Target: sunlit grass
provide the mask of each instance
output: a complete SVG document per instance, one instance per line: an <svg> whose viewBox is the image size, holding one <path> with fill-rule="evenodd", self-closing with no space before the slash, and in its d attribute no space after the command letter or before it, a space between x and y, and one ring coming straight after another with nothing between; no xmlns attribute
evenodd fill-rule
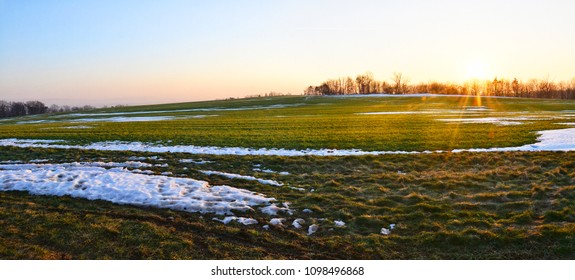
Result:
<svg viewBox="0 0 575 280"><path fill-rule="evenodd" d="M376 150L396 150L415 151L518 146L534 142L539 130L565 128L555 120L548 117L563 117L564 122L572 118L560 110L575 110L575 103L570 101L518 99L508 98L481 98L481 104L490 110L470 112L466 110L467 106L478 106L478 99L474 97L376 97L354 98L324 97L284 97L174 104L109 109L105 112L139 112L168 110L211 109L215 111L170 112L158 113L151 112L127 116L178 116L175 120L146 122L101 122L79 123L61 122L86 117L74 116L53 118L44 116L36 117L59 122L34 124L17 124L17 120L0 122L0 133L1 137L60 139L72 140L81 143L118 140L127 141L160 142L167 144L264 148L262 147L301 149L312 148L316 149L325 148ZM437 121L443 118L466 118L535 116L542 113L549 119L524 121L522 125L502 126L491 124L466 124ZM367 112L426 112L417 114L360 115ZM281 104L295 107L260 109L254 108ZM250 110L228 111L221 108L250 108ZM199 115L218 115L204 118L185 118ZM85 125L93 127L74 129L73 125Z"/></svg>

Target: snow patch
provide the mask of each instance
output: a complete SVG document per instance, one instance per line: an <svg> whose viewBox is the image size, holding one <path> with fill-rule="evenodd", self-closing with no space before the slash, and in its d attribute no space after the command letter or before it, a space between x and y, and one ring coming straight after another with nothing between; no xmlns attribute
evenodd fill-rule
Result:
<svg viewBox="0 0 575 280"><path fill-rule="evenodd" d="M308 236L314 234L319 228L319 226L315 224L313 224L309 226L308 229Z"/></svg>
<svg viewBox="0 0 575 280"><path fill-rule="evenodd" d="M261 212L268 215L272 216L276 216L278 212L282 212L287 213L290 215L294 214L284 202L284 207L280 207L273 203L271 205L263 207L260 208Z"/></svg>
<svg viewBox="0 0 575 280"><path fill-rule="evenodd" d="M301 218L299 218L295 219L292 223L292 225L296 228L302 228L302 224L305 224L305 220Z"/></svg>
<svg viewBox="0 0 575 280"><path fill-rule="evenodd" d="M334 223L336 227L345 227L346 223L340 220L335 220Z"/></svg>
<svg viewBox="0 0 575 280"><path fill-rule="evenodd" d="M515 121L511 121L512 118L501 118L491 117L488 117L484 118L462 118L440 119L436 119L439 121L455 123L470 124L493 124L503 126L515 125L519 125L523 124L523 122Z"/></svg>
<svg viewBox="0 0 575 280"><path fill-rule="evenodd" d="M253 206L267 205L276 200L253 192L228 186L210 186L207 182L185 178L175 178L164 176L136 174L122 168L107 169L86 164L74 163L70 164L22 164L0 165L0 191L9 191L13 190L26 191L32 194L62 196L67 195L94 200L99 199L115 203L157 207L192 212L224 214L231 214L231 210L240 211L251 211Z"/></svg>
<svg viewBox="0 0 575 280"><path fill-rule="evenodd" d="M212 161L199 160L189 159L180 159L179 162L182 163L187 163L198 164L202 164L211 163Z"/></svg>
<svg viewBox="0 0 575 280"><path fill-rule="evenodd" d="M272 218L269 222L269 224L276 226L283 226L283 222L286 220L283 218Z"/></svg>
<svg viewBox="0 0 575 280"><path fill-rule="evenodd" d="M247 226L248 225L258 224L258 221L252 218L239 217L233 216L228 216L223 219L213 218L212 220L220 222L224 224L227 224L231 222L231 221L235 221L239 223Z"/></svg>
<svg viewBox="0 0 575 280"><path fill-rule="evenodd" d="M98 118L88 118L76 119L66 120L69 122L79 123L98 122L144 122L173 120L177 117L171 116L150 116L148 117L120 117Z"/></svg>
<svg viewBox="0 0 575 280"><path fill-rule="evenodd" d="M138 142L122 142L118 141L106 142L98 142L87 145L71 145L63 144L64 140L13 139L0 139L0 146L11 146L25 148L33 147L38 148L75 149L110 151L122 151L168 153L209 154L216 155L248 155L271 156L350 156L373 155L400 154L420 154L441 153L444 151L364 151L357 149L343 150L327 149L313 150L315 149L297 150L266 148L255 149L235 147L213 147L191 146L164 146ZM482 149L483 148L461 149L456 149L451 152L489 152L512 151L575 151L575 128L565 128L567 129L546 130L538 132L540 136L537 143L516 147L509 147Z"/></svg>
<svg viewBox="0 0 575 280"><path fill-rule="evenodd" d="M200 170L199 172L203 173L207 175L217 175L233 179L240 179L245 180L256 181L262 184L270 185L275 186L283 186L283 184L273 180L260 179L252 176L247 176L236 174L222 172L216 171L206 171Z"/></svg>

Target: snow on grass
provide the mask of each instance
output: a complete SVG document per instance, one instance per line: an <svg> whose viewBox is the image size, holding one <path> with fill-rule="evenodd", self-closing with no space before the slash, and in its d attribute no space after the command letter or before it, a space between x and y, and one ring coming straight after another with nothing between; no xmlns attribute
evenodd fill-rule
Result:
<svg viewBox="0 0 575 280"><path fill-rule="evenodd" d="M292 223L292 227L293 226L298 229L303 227L302 224L305 224L305 220L301 218L299 218L295 219Z"/></svg>
<svg viewBox="0 0 575 280"><path fill-rule="evenodd" d="M523 122L515 121L511 121L511 118L502 118L490 117L487 117L483 118L460 118L440 119L436 119L439 121L456 123L467 124L493 124L503 126L515 125L519 125L523 124Z"/></svg>
<svg viewBox="0 0 575 280"><path fill-rule="evenodd" d="M227 224L231 222L231 221L235 221L241 224L245 225L249 225L258 224L258 221L252 218L239 217L233 216L228 216L223 219L213 218L212 220L220 222L224 224Z"/></svg>
<svg viewBox="0 0 575 280"><path fill-rule="evenodd" d="M206 154L215 155L246 155L269 156L351 156L374 155L397 154L419 154L440 153L444 151L365 151L357 149L311 149L301 150L266 148L261 148L257 149L238 147L188 146L183 145L169 146L138 142L123 142L119 141L103 142L98 142L86 145L77 145L65 144L64 140L13 139L0 139L0 146L9 146L25 148L46 148L69 149L97 150L106 151L129 151L138 152L171 153ZM456 149L451 152L488 152L511 151L575 151L575 128L565 128L567 129L546 130L538 132L540 136L537 143L516 147L509 147L482 149L483 148L461 149ZM250 176L246 176L252 180L257 178ZM273 181L279 185L280 183Z"/></svg>
<svg viewBox="0 0 575 280"><path fill-rule="evenodd" d="M99 199L121 204L126 204L157 207L191 212L212 213L221 215L232 214L231 210L242 211L253 211L253 206L262 206L267 205L276 200L253 192L228 186L210 186L208 182L185 178L175 178L164 176L137 174L131 172L123 168L108 169L87 164L71 163L73 164L18 164L0 165L0 191L26 191L32 194L62 196L66 195L94 200Z"/></svg>
<svg viewBox="0 0 575 280"><path fill-rule="evenodd" d="M308 229L308 235L311 235L315 233L319 228L319 226L315 224L313 224L309 226Z"/></svg>
<svg viewBox="0 0 575 280"><path fill-rule="evenodd" d="M286 220L283 218L272 218L269 222L269 224L276 226L283 226L283 222Z"/></svg>
<svg viewBox="0 0 575 280"><path fill-rule="evenodd" d="M270 203L272 204L264 207L262 207L260 208L261 212L270 216L275 216L280 212L288 213L290 215L294 214L293 213L289 208L289 206L284 203L283 207L278 206L274 203Z"/></svg>
<svg viewBox="0 0 575 280"><path fill-rule="evenodd" d="M335 220L334 223L336 227L345 227L346 223L340 220Z"/></svg>
<svg viewBox="0 0 575 280"><path fill-rule="evenodd" d="M69 120L67 121L77 123L98 122L142 122L161 121L172 120L176 118L173 116L150 116L148 117L120 117L98 118L88 118L76 119Z"/></svg>
<svg viewBox="0 0 575 280"><path fill-rule="evenodd" d="M258 172L269 173L283 175L290 175L290 173L288 172L281 172L275 171L268 169L253 168L252 170Z"/></svg>
<svg viewBox="0 0 575 280"><path fill-rule="evenodd" d="M530 151L575 151L575 128L568 128L566 129L561 129L540 131L539 133L538 142L534 144L528 144L523 146L515 147L492 148L460 149L452 151L455 152L497 152Z"/></svg>
<svg viewBox="0 0 575 280"><path fill-rule="evenodd" d="M166 146L156 144L139 142L123 142L119 141L97 142L86 145L56 144L56 142L42 142L45 141L55 141L53 140L15 139L0 139L0 146L12 146L26 148L30 147L39 148L74 149L110 151L125 151L142 152L165 153L178 153L199 154L222 155L247 155L270 156L350 156L369 155L392 154L418 154L422 152L392 151L364 151L357 149L344 150L330 149L312 149L300 150L267 148L258 148L258 149L238 147L188 146L184 145ZM62 139L57 141L63 142ZM432 153L428 151L424 153Z"/></svg>
<svg viewBox="0 0 575 280"><path fill-rule="evenodd" d="M54 127L49 127L41 128L39 129L45 130L62 129L89 129L94 128L94 126L78 125L74 126L70 126Z"/></svg>
<svg viewBox="0 0 575 280"><path fill-rule="evenodd" d="M524 121L537 121L558 119L562 119L563 117L554 116L538 115L533 116L527 116L505 117L495 117L473 118L455 118L441 119L437 119L438 121L458 123L467 124L493 124L502 126L513 125L519 125L524 124Z"/></svg>
<svg viewBox="0 0 575 280"><path fill-rule="evenodd" d="M275 186L283 186L283 184L273 180L262 179L251 176L247 176L236 174L222 172L216 171L208 171L200 170L198 171L207 175L217 175L233 179L240 179L245 180L256 181L262 184L270 185Z"/></svg>
<svg viewBox="0 0 575 280"><path fill-rule="evenodd" d="M198 164L202 164L211 163L212 161L199 160L198 162L198 160L190 159L180 159L179 162L182 163L187 163Z"/></svg>

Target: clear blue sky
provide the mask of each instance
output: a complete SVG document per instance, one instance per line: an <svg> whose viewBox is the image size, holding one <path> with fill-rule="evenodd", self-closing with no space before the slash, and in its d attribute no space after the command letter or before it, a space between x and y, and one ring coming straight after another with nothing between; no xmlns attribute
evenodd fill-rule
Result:
<svg viewBox="0 0 575 280"><path fill-rule="evenodd" d="M39 100L47 103L78 105L82 104L103 105L160 103L236 97L273 91L299 93L308 85L316 85L326 79L372 72L376 79L389 79L393 72L401 72L413 82L434 80L459 82L472 77L491 78L495 76L524 79L548 77L553 80L570 80L575 77L575 1L414 1L355 1L319 0L261 1L257 0L207 1L38 0L0 0L0 100Z"/></svg>

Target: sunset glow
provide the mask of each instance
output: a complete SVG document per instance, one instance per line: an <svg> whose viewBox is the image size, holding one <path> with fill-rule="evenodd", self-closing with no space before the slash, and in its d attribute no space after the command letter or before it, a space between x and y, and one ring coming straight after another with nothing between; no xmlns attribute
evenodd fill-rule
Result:
<svg viewBox="0 0 575 280"><path fill-rule="evenodd" d="M482 80L491 78L493 75L492 71L489 66L489 65L480 61L476 61L471 63L467 66L466 73L467 73L466 78L469 79L477 79Z"/></svg>
<svg viewBox="0 0 575 280"><path fill-rule="evenodd" d="M400 72L412 83L433 81L462 82L468 79L491 79L495 76L523 80L548 77L553 81L568 81L575 77L575 36L570 36L575 20L570 14L575 8L574 1L416 1L250 1L39 1L2 0L0 4L0 98L12 101L38 99L47 103L104 105L157 103L214 99L265 93L270 91L299 94L309 85L315 85L326 79L371 72L377 79L391 81L393 73Z"/></svg>

